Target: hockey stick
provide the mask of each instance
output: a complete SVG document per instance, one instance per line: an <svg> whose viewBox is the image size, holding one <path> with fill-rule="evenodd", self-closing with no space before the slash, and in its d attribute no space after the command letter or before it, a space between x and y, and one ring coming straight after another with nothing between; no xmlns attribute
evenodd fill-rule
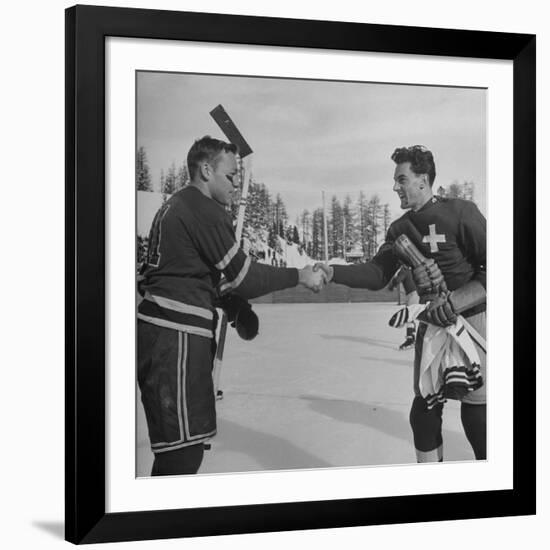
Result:
<svg viewBox="0 0 550 550"><path fill-rule="evenodd" d="M241 160L250 155L253 151L227 113L221 104L211 110L210 114L230 142L237 146ZM214 394L217 399L222 399L223 393L219 388L227 328L227 315L223 312L220 319L220 329L213 367L213 372ZM241 194L237 218L236 235L236 242L240 245L244 223L244 217L246 208L248 191L250 178L246 178L246 175L243 169L243 178Z"/></svg>
<svg viewBox="0 0 550 550"><path fill-rule="evenodd" d="M221 372L227 329L227 316L225 312L223 312L220 319L220 329L214 362L213 370L214 390L216 399L221 399L223 396L223 392L219 389ZM244 223L244 217L247 201L249 183L250 179L245 178L242 189L241 196L237 218L236 237L236 242L240 244Z"/></svg>

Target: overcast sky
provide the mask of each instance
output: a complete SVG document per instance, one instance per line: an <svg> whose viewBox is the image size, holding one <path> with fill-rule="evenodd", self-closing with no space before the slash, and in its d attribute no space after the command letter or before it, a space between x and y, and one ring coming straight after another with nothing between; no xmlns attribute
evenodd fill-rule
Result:
<svg viewBox="0 0 550 550"><path fill-rule="evenodd" d="M369 196L377 193L383 203L388 202L394 214L399 214L397 196L392 192L394 164L389 157L396 147L417 144L425 145L434 153L437 175L434 187L467 180L476 182L476 201L485 212L486 152L486 95L485 90L386 84L300 80L142 72L138 74L137 144L146 148L154 184L158 185L161 169L167 169L173 161L180 166L194 140L207 134L222 139L226 139L209 114L216 105L222 104L254 151L251 160L254 179L266 184L273 195L280 193L287 206L291 223L304 208L311 210L321 205L321 191L325 191L328 203L333 194L343 200L347 193L355 199L361 189Z"/></svg>

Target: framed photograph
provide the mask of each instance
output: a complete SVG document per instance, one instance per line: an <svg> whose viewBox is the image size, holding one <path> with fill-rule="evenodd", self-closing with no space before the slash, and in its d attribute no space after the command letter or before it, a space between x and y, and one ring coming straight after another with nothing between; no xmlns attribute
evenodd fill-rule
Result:
<svg viewBox="0 0 550 550"><path fill-rule="evenodd" d="M66 539L76 544L535 514L535 398L535 334L535 212L535 36L529 35L86 6L66 10Z"/></svg>

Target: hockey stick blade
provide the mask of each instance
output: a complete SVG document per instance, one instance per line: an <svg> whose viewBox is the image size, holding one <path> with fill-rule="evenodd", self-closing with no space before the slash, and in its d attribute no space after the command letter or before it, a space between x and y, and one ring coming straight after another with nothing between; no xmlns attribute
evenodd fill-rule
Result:
<svg viewBox="0 0 550 550"><path fill-rule="evenodd" d="M229 116L221 104L220 104L209 113L230 142L238 148L239 157L244 158L253 152L251 148Z"/></svg>

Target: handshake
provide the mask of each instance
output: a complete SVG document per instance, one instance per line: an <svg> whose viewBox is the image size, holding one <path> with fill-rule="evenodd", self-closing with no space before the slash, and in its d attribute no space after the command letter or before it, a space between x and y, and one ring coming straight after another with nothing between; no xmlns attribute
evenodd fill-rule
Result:
<svg viewBox="0 0 550 550"><path fill-rule="evenodd" d="M299 279L299 283L315 293L317 293L327 284L333 279L333 268L326 263L318 262L316 264L307 266L299 270L298 269Z"/></svg>

